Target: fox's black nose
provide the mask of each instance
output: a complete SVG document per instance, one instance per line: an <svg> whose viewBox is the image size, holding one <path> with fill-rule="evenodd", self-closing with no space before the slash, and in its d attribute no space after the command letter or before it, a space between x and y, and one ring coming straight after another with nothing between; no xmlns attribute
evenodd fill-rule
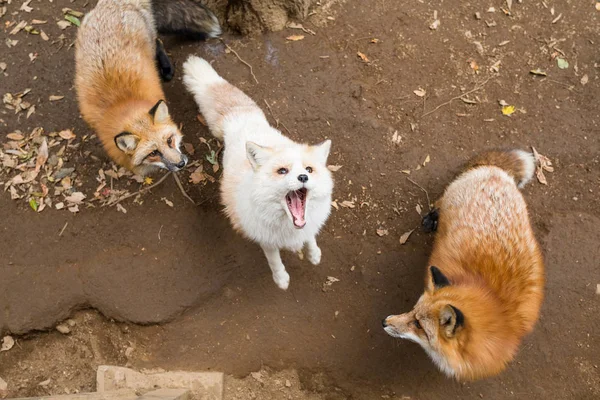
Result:
<svg viewBox="0 0 600 400"><path fill-rule="evenodd" d="M382 325L384 328L388 326L387 322L385 321L388 319L383 319L382 321Z"/></svg>
<svg viewBox="0 0 600 400"><path fill-rule="evenodd" d="M180 169L185 167L187 165L188 159L185 155L182 155L182 157L181 161L177 164L176 163L176 167Z"/></svg>
<svg viewBox="0 0 600 400"><path fill-rule="evenodd" d="M303 183L306 183L308 180L309 179L307 175L306 174L302 174L298 176L298 180Z"/></svg>

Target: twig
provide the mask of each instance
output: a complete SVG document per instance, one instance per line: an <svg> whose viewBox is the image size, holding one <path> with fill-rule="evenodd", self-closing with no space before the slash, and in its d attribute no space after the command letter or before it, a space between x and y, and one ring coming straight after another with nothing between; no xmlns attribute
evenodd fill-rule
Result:
<svg viewBox="0 0 600 400"><path fill-rule="evenodd" d="M270 113L275 120L276 122L276 128L280 127L279 126L279 121L275 116L271 107L265 98L264 101L266 105L270 112Z"/></svg>
<svg viewBox="0 0 600 400"><path fill-rule="evenodd" d="M65 230L68 225L68 222L66 222L59 234L59 237L63 237L62 236Z"/></svg>
<svg viewBox="0 0 600 400"><path fill-rule="evenodd" d="M173 173L174 180L175 180L181 192L185 198L189 200L192 204L196 205L195 201L186 193L180 180L177 174L175 173Z"/></svg>
<svg viewBox="0 0 600 400"><path fill-rule="evenodd" d="M256 83L257 84L259 84L259 82L254 74L252 65L251 65L240 57L238 53L232 48L222 39L220 39L221 41L226 47L228 49L233 53L234 53L238 60L247 66L250 70L250 72Z"/></svg>
<svg viewBox="0 0 600 400"><path fill-rule="evenodd" d="M429 210L431 211L432 207L431 208L431 203L429 195L426 189L423 188L423 187L413 180L407 177L408 182L409 181L415 185L423 191L426 195Z"/></svg>
<svg viewBox="0 0 600 400"><path fill-rule="evenodd" d="M580 91L576 90L574 85L570 85L562 82L551 79L546 79L549 81L556 84L566 87L567 89L576 93L580 93Z"/></svg>
<svg viewBox="0 0 600 400"><path fill-rule="evenodd" d="M161 233L164 225L161 225L161 226L158 233L158 238L160 242L161 240Z"/></svg>
<svg viewBox="0 0 600 400"><path fill-rule="evenodd" d="M492 77L488 77L485 81L478 85L473 89L458 96L452 98L446 102L441 104L430 111L423 114L421 117L422 118L433 113L444 106L445 106L451 103L452 101L460 99L465 96L482 89Z"/></svg>
<svg viewBox="0 0 600 400"><path fill-rule="evenodd" d="M292 133L291 132L283 122L281 122L282 126L285 128L288 133L289 134L291 135Z"/></svg>
<svg viewBox="0 0 600 400"><path fill-rule="evenodd" d="M111 206L113 206L125 200L138 195L146 192L156 187L162 183L172 172L168 172L158 181L154 184L146 188L140 190L134 193L129 194L120 198L116 200L111 203L109 203L102 205L102 207Z"/></svg>

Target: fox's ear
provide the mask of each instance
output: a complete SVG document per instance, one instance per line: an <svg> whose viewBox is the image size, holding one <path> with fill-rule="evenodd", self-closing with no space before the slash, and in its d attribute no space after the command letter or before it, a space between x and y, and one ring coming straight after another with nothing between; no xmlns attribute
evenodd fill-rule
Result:
<svg viewBox="0 0 600 400"><path fill-rule="evenodd" d="M441 310L439 320L440 318L440 326L445 336L449 338L454 337L458 328L464 327L464 314L458 309L448 304Z"/></svg>
<svg viewBox="0 0 600 400"><path fill-rule="evenodd" d="M439 289L450 285L450 283L447 277L442 273L440 269L435 266L431 266L430 269L432 277L432 281L436 289Z"/></svg>
<svg viewBox="0 0 600 400"><path fill-rule="evenodd" d="M256 170L271 156L272 152L271 148L261 146L253 142L248 141L250 142L246 142L246 147L247 157L253 169Z"/></svg>
<svg viewBox="0 0 600 400"><path fill-rule="evenodd" d="M331 146L331 140L327 140L316 146L313 146L314 151L320 161L324 164L326 164L330 152Z"/></svg>
<svg viewBox="0 0 600 400"><path fill-rule="evenodd" d="M118 148L125 153L128 154L132 153L136 149L140 139L139 137L129 132L122 132L114 138L115 143Z"/></svg>
<svg viewBox="0 0 600 400"><path fill-rule="evenodd" d="M155 124L158 123L164 123L168 122L169 118L169 112L168 108L166 104L163 100L159 100L152 108L149 113L153 118Z"/></svg>

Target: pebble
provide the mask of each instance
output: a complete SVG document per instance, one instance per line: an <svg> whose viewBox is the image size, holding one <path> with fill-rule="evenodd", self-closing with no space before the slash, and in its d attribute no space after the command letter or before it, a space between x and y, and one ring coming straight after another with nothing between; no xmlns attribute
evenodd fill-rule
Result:
<svg viewBox="0 0 600 400"><path fill-rule="evenodd" d="M8 387L8 385L6 381L4 381L0 376L0 391L6 391Z"/></svg>
<svg viewBox="0 0 600 400"><path fill-rule="evenodd" d="M286 378L285 385L285 386L289 388L289 387L293 386L292 385L289 379L288 381Z"/></svg>
<svg viewBox="0 0 600 400"><path fill-rule="evenodd" d="M69 334L71 331L71 330L68 325L62 324L60 324L56 326L56 330L61 333L67 335L65 334Z"/></svg>

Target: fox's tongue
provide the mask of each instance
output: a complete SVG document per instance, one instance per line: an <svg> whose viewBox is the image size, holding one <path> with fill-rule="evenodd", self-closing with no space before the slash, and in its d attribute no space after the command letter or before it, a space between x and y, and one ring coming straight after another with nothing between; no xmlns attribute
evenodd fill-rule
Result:
<svg viewBox="0 0 600 400"><path fill-rule="evenodd" d="M298 193L292 191L288 196L289 200L288 201L288 207L292 215L294 221L294 225L299 228L301 228L306 224L305 217L305 203Z"/></svg>

